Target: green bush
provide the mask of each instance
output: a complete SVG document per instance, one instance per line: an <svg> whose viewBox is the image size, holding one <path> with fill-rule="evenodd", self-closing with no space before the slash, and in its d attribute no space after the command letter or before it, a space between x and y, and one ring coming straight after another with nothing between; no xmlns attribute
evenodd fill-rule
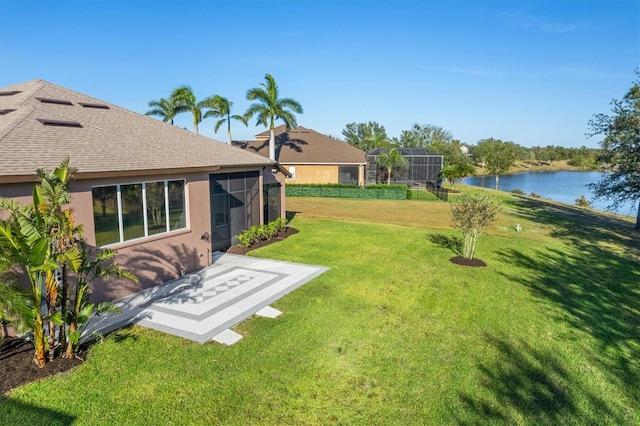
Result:
<svg viewBox="0 0 640 426"><path fill-rule="evenodd" d="M268 223L258 226L254 225L249 229L243 231L235 237L239 240L239 246L250 247L259 242L268 240L277 236L278 232L285 229L288 222L287 218L278 218Z"/></svg>
<svg viewBox="0 0 640 426"><path fill-rule="evenodd" d="M517 195L525 195L524 191L523 191L519 189L515 189L510 192Z"/></svg>

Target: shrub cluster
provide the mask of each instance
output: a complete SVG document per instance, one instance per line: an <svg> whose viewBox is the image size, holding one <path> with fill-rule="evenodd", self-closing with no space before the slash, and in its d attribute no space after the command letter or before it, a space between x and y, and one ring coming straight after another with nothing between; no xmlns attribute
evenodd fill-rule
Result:
<svg viewBox="0 0 640 426"><path fill-rule="evenodd" d="M265 241L275 237L280 231L285 229L288 222L286 218L278 218L266 224L257 226L255 225L248 229L243 231L235 237L239 240L239 246L249 247L261 241Z"/></svg>

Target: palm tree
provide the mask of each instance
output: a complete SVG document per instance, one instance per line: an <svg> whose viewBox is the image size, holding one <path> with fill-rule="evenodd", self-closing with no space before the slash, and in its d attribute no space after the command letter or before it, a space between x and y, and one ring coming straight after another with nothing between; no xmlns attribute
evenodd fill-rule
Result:
<svg viewBox="0 0 640 426"><path fill-rule="evenodd" d="M231 119L237 120L241 122L246 126L248 125L244 117L239 115L231 115L231 109L234 103L220 95L216 95L208 98L201 102L203 106L210 109L204 114L203 119L210 118L208 117L220 118L216 123L214 127L214 132L217 132L222 125L226 122L227 126L227 142L230 146L232 140L231 133Z"/></svg>
<svg viewBox="0 0 640 426"><path fill-rule="evenodd" d="M173 90L170 97L171 101L174 106L176 113L191 112L193 116L194 132L198 135L198 125L202 120L202 112L201 110L204 105L197 102L195 95L191 87L187 85L183 85Z"/></svg>
<svg viewBox="0 0 640 426"><path fill-rule="evenodd" d="M387 182L390 186L391 182L391 177L393 169L400 169L406 167L407 161L396 148L393 148L388 151L378 156L377 162L380 167L386 168L387 172Z"/></svg>
<svg viewBox="0 0 640 426"><path fill-rule="evenodd" d="M261 83L261 87L253 88L247 91L246 98L251 101L255 100L258 101L249 106L244 116L246 121L257 115L257 125L260 124L270 129L269 152L269 158L275 161L275 120L280 119L284 121L287 128L288 129L297 127L296 118L293 113L302 114L303 110L302 106L296 100L289 98L279 98L278 88L273 76L267 73L265 76L266 83Z"/></svg>
<svg viewBox="0 0 640 426"><path fill-rule="evenodd" d="M7 325L11 323L19 331L23 330L29 321L30 311L28 295L20 286L17 277L7 271L8 267L8 262L3 262L0 266L0 324L1 328L0 339L6 337L8 333Z"/></svg>
<svg viewBox="0 0 640 426"><path fill-rule="evenodd" d="M164 98L162 98L158 100L152 100L148 102L148 106L153 109L151 109L144 114L150 116L156 116L161 118L163 122L170 122L173 126L176 113L175 106L172 101Z"/></svg>

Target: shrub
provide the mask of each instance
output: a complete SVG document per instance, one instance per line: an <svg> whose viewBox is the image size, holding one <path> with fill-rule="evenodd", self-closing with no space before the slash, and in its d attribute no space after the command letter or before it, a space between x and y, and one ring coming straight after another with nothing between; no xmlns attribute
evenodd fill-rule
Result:
<svg viewBox="0 0 640 426"><path fill-rule="evenodd" d="M578 207L590 208L592 204L591 201L585 198L583 194L580 198L575 199L575 205L580 206Z"/></svg>
<svg viewBox="0 0 640 426"><path fill-rule="evenodd" d="M515 189L510 192L517 195L525 195L524 191L523 191L519 189Z"/></svg>
<svg viewBox="0 0 640 426"><path fill-rule="evenodd" d="M463 235L463 252L462 257L468 259L473 259L477 239L484 231L496 218L500 209L495 198L481 193L474 194L464 194L454 201L450 202L452 216L455 228L460 230Z"/></svg>
<svg viewBox="0 0 640 426"><path fill-rule="evenodd" d="M532 192L528 195L531 197L536 198L540 198L538 199L542 198L541 195L534 192Z"/></svg>
<svg viewBox="0 0 640 426"><path fill-rule="evenodd" d="M236 235L240 246L249 247L259 242L268 240L277 236L278 232L285 229L288 222L287 218L278 218L266 224L257 226L253 225L250 229L242 231L240 234Z"/></svg>

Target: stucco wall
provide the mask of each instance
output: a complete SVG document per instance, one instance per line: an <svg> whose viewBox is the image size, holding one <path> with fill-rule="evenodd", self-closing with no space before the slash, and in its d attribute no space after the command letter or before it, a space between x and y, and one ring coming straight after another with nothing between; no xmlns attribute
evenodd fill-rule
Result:
<svg viewBox="0 0 640 426"><path fill-rule="evenodd" d="M291 167L295 167L295 180L287 179L286 182L299 183L338 183L339 178L338 173L339 169L337 165L323 165L319 166L313 165L294 165L286 166L289 171Z"/></svg>
<svg viewBox="0 0 640 426"><path fill-rule="evenodd" d="M286 182L301 184L318 183L339 183L339 165L292 165L294 164L284 166L290 171L291 167L295 167L295 180L286 178ZM363 165L358 166L358 183L360 186L364 186L365 173Z"/></svg>
<svg viewBox="0 0 640 426"><path fill-rule="evenodd" d="M102 282L95 282L92 288L94 301L114 300L132 293L179 277L182 270L188 274L211 264L211 244L202 238L206 234L211 235L209 180L209 172L147 176L140 178L110 178L74 181L71 190L71 203L75 212L76 222L83 225L85 238L90 245L95 246L95 236L91 188L95 186L184 179L186 183L185 192L187 215L187 228L180 230L107 246L117 251L116 260L122 267L134 273L140 281L139 283L112 279ZM31 195L33 184L3 184L0 188L0 196L13 198L24 203L32 203ZM261 181L269 179L280 182L283 178L282 173L275 176L268 175L263 171ZM250 169L219 170L213 173L220 173L249 170ZM283 204L282 212L284 216L284 187L281 192ZM262 192L260 198L260 212L262 212ZM262 191L262 181L259 188Z"/></svg>

